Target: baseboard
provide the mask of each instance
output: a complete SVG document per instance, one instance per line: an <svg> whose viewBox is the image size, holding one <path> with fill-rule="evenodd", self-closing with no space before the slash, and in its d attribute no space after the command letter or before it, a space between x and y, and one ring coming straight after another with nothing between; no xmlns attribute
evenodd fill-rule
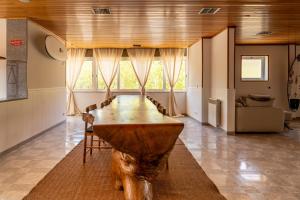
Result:
<svg viewBox="0 0 300 200"><path fill-rule="evenodd" d="M227 135L230 135L235 136L236 134L236 132L234 131L227 131Z"/></svg>
<svg viewBox="0 0 300 200"><path fill-rule="evenodd" d="M202 125L207 126L212 126L207 122L201 122Z"/></svg>
<svg viewBox="0 0 300 200"><path fill-rule="evenodd" d="M196 121L200 123L203 123L194 117L187 114L186 115L186 116L191 118Z"/></svg>
<svg viewBox="0 0 300 200"><path fill-rule="evenodd" d="M15 150L21 146L29 142L42 135L48 131L64 123L65 123L66 119L64 119L64 120L56 124L41 132L21 142L13 146L2 152L0 152L0 158L9 153Z"/></svg>

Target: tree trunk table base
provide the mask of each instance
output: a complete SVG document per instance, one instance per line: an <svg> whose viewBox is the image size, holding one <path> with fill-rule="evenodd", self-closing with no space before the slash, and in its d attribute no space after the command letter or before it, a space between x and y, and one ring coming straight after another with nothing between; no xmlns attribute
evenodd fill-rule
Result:
<svg viewBox="0 0 300 200"><path fill-rule="evenodd" d="M153 196L152 187L152 181L159 173L159 172L165 168L167 159L169 154L164 155L163 157L157 160L139 162L136 159L129 155L113 149L112 154L112 166L113 176L115 183L115 188L118 190L124 190L125 200L152 200Z"/></svg>

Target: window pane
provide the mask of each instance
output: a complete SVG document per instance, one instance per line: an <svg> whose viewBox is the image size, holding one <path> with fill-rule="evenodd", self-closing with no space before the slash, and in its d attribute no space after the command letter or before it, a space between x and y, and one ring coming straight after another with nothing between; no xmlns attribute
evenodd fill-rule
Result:
<svg viewBox="0 0 300 200"><path fill-rule="evenodd" d="M184 60L182 64L178 80L174 88L176 90L185 90L185 86L186 80L185 81L186 75L186 61Z"/></svg>
<svg viewBox="0 0 300 200"><path fill-rule="evenodd" d="M92 89L92 77L93 65L93 61L91 60L85 60L82 66L81 71L75 86L75 89Z"/></svg>
<svg viewBox="0 0 300 200"><path fill-rule="evenodd" d="M152 64L149 75L146 86L146 89L163 89L163 66L160 60L155 60L157 61L153 61Z"/></svg>
<svg viewBox="0 0 300 200"><path fill-rule="evenodd" d="M120 61L120 89L139 89L139 84L132 66L130 61L128 60L124 60L126 61Z"/></svg>
<svg viewBox="0 0 300 200"><path fill-rule="evenodd" d="M268 80L268 57L266 56L243 56L242 59L242 66L241 71L242 69L241 77L242 75L242 80Z"/></svg>
<svg viewBox="0 0 300 200"><path fill-rule="evenodd" d="M186 89L185 85L186 81L186 60L183 60L179 75L178 80L175 86L174 85L174 90L184 90ZM166 89L169 90L170 90L169 82L168 81L167 76L166 79Z"/></svg>
<svg viewBox="0 0 300 200"><path fill-rule="evenodd" d="M100 71L98 70L97 80L98 84L98 89L102 90L106 89L106 87ZM112 84L111 89L117 89L117 84L118 74L117 74L114 79Z"/></svg>

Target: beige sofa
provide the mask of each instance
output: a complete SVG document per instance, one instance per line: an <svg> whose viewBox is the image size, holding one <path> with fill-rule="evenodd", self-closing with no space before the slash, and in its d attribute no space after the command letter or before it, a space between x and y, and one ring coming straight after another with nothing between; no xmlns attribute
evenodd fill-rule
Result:
<svg viewBox="0 0 300 200"><path fill-rule="evenodd" d="M279 132L283 131L284 127L284 112L282 109L274 107L274 103L275 99L267 95L262 95L250 94L247 96L242 96L236 100L236 131L239 132Z"/></svg>
<svg viewBox="0 0 300 200"><path fill-rule="evenodd" d="M282 109L273 107L236 107L236 131L239 132L279 132L283 131L284 127L284 113Z"/></svg>

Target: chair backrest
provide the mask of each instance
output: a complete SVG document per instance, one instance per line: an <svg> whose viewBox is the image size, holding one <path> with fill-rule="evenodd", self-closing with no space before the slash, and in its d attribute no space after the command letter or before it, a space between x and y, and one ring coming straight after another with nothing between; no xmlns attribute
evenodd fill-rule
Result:
<svg viewBox="0 0 300 200"><path fill-rule="evenodd" d="M86 106L86 112L88 113L93 110L97 109L97 105L95 104L91 105L90 104L87 108Z"/></svg>
<svg viewBox="0 0 300 200"><path fill-rule="evenodd" d="M166 109L165 107L164 109L164 107L160 105L159 107L158 105L158 111L164 115L166 115L167 114Z"/></svg>
<svg viewBox="0 0 300 200"><path fill-rule="evenodd" d="M109 105L111 100L107 99L101 103L101 108L105 107L105 106Z"/></svg>
<svg viewBox="0 0 300 200"><path fill-rule="evenodd" d="M85 123L85 131L87 131L87 129L91 126L93 126L94 120L95 119L93 115L88 113L83 113L82 118Z"/></svg>
<svg viewBox="0 0 300 200"><path fill-rule="evenodd" d="M166 108L163 108L162 113L163 115L167 115L167 111Z"/></svg>

